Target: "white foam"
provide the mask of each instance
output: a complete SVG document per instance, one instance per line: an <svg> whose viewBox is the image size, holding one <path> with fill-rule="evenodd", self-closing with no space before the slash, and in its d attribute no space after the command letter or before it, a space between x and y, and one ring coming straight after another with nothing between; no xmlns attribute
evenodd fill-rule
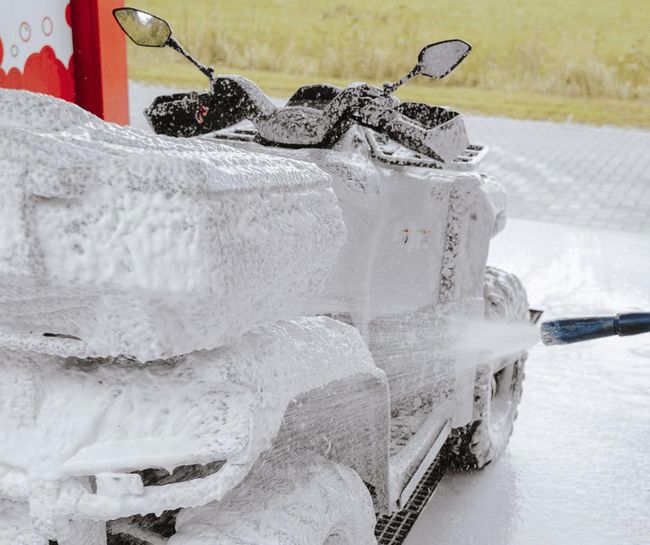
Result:
<svg viewBox="0 0 650 545"><path fill-rule="evenodd" d="M371 157L362 131L352 130L334 150L269 148L268 153L311 162L332 176L332 185L341 206L348 234L331 276L320 293L307 303L305 313L325 312L354 324L362 333L378 366L386 371L390 384L393 410L401 403L418 405L420 391L439 400L455 395L464 405L458 412L457 426L466 425L462 420L471 416L471 396L464 393L474 380L467 371L478 363L479 354L445 350L456 336L448 321L449 316L482 320L484 313L484 275L490 241L505 225L505 192L497 182L481 173L385 165ZM237 143L237 147L258 152L262 147L249 143Z"/></svg>
<svg viewBox="0 0 650 545"><path fill-rule="evenodd" d="M107 519L177 508L198 506L220 498L246 475L261 453L271 446L290 402L303 393L360 373L380 378L384 375L376 367L357 330L325 317L280 323L255 329L227 347L190 354L173 361L134 366L129 362L67 359L30 352L2 350L0 361L3 379L0 385L0 496L34 493L40 491L36 483L64 480L63 492L53 498L59 516ZM64 484L69 477L94 475L105 472L121 473L154 467L173 468L180 465L209 463L220 459L226 462L220 471L206 478L162 487L145 487L143 495L126 494L119 498L107 498Z"/></svg>
<svg viewBox="0 0 650 545"><path fill-rule="evenodd" d="M371 498L366 487L356 473L349 468L322 460L298 457L289 464L263 466L258 469L223 501L197 509L183 510L179 513L176 525L177 533L168 541L169 545L209 545L213 544L234 545L242 543L276 545L291 543L303 545L321 545L325 543L335 543L343 545L369 545L377 543L374 536L375 517Z"/></svg>
<svg viewBox="0 0 650 545"><path fill-rule="evenodd" d="M295 315L296 303L316 294L327 277L344 240L345 228L328 176L313 165L237 150L220 144L158 136L135 129L108 124L66 102L30 93L0 90L0 308L0 330L21 333L56 333L81 337L97 355L130 354L143 361L223 345L257 323Z"/></svg>
<svg viewBox="0 0 650 545"><path fill-rule="evenodd" d="M48 545L47 539L37 534L32 527L29 516L29 510L27 504L23 503L19 503L0 498L0 545Z"/></svg>

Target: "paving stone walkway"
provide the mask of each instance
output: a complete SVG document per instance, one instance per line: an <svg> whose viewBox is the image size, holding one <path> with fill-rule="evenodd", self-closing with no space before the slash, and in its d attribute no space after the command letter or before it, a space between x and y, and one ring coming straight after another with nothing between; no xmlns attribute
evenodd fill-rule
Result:
<svg viewBox="0 0 650 545"><path fill-rule="evenodd" d="M547 122L514 120L505 118L466 116L467 127L471 141L488 145L491 150L481 168L497 178L507 190L509 216L515 218L637 232L650 232L650 131ZM141 112L155 95L169 91L160 87L152 87L130 82L131 118L134 125L142 127L146 126Z"/></svg>
<svg viewBox="0 0 650 545"><path fill-rule="evenodd" d="M471 140L489 145L491 151L483 163L483 169L494 176L506 187L508 194L508 210L511 217L618 230L650 232L650 130L595 127L575 124L514 120L503 118L467 116L467 127Z"/></svg>

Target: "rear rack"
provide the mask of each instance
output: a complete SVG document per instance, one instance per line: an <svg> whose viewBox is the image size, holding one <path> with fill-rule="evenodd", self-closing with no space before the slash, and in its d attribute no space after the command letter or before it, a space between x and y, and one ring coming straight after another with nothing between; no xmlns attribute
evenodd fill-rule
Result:
<svg viewBox="0 0 650 545"><path fill-rule="evenodd" d="M482 161L489 151L487 146L472 144L468 145L462 153L450 163L444 163L415 152L393 141L387 137L379 134L369 129L363 129L369 148L370 156L378 161L391 165L465 171L472 170ZM255 129L238 127L231 127L211 134L208 136L221 140L244 142L253 142L258 134ZM294 148L299 146L286 146Z"/></svg>

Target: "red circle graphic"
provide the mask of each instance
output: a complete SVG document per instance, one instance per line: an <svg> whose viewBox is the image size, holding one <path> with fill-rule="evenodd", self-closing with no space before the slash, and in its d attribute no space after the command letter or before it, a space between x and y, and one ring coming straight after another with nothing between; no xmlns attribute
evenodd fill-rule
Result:
<svg viewBox="0 0 650 545"><path fill-rule="evenodd" d="M53 30L53 24L52 20L49 16L45 16L42 20L41 26L42 28L43 33L45 36L49 36L52 34Z"/></svg>
<svg viewBox="0 0 650 545"><path fill-rule="evenodd" d="M26 22L22 22L19 28L19 34L22 41L27 42L31 39L31 26Z"/></svg>

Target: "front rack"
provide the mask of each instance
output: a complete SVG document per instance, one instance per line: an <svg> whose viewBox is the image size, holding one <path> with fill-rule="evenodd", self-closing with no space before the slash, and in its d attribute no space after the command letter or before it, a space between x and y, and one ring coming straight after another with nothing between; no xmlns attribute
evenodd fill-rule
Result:
<svg viewBox="0 0 650 545"><path fill-rule="evenodd" d="M232 127L207 135L216 139L233 141L252 142L254 141L257 135L257 130L237 127Z"/></svg>
<svg viewBox="0 0 650 545"><path fill-rule="evenodd" d="M446 163L432 159L409 149L383 135L370 130L364 130L372 157L381 162L398 166L410 166L439 169L454 170L473 170L484 158L488 152L487 146L469 144L461 154L451 163Z"/></svg>

